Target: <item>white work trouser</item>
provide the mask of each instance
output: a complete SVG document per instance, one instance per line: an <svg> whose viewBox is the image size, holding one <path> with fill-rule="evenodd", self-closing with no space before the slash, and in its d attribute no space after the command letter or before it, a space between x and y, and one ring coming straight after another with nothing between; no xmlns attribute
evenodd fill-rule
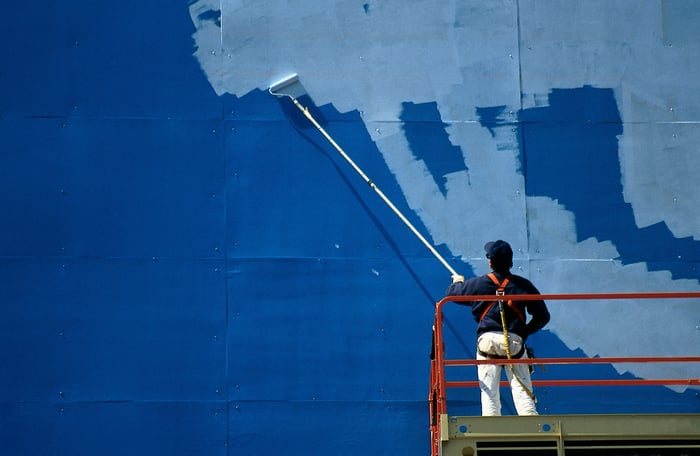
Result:
<svg viewBox="0 0 700 456"><path fill-rule="evenodd" d="M513 399L518 415L538 415L534 401L513 374L513 370L527 388L532 392L532 386L529 365L525 364L513 364L512 368L508 365L485 364L478 366L478 376L481 392L482 416L501 416L500 388L501 370L505 368L506 376L510 386ZM484 353L501 357L506 357L504 334L500 332L490 332L480 335L477 341L479 350ZM509 334L510 350L511 356L518 354L523 346L522 338L515 334ZM477 352L477 360L489 359ZM520 359L529 358L525 351Z"/></svg>

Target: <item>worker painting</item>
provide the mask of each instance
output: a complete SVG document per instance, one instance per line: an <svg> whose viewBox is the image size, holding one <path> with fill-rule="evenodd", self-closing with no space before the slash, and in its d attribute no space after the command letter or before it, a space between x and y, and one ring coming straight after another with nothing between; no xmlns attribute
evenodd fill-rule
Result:
<svg viewBox="0 0 700 456"><path fill-rule="evenodd" d="M526 343L527 337L543 328L550 321L550 314L543 300L518 301L516 297L523 294L541 294L528 279L511 273L513 253L511 246L502 240L485 243L484 249L492 272L485 275L465 280L463 276L456 274L452 275L452 284L447 288L446 296L477 295L501 296L499 299L458 303L471 306L472 314L477 323L477 359L519 359L528 358ZM478 376L481 392L482 416L501 416L500 385L501 371L505 370L518 415L537 415L536 400L533 393L529 365L516 363L507 365L499 364L478 364Z"/></svg>

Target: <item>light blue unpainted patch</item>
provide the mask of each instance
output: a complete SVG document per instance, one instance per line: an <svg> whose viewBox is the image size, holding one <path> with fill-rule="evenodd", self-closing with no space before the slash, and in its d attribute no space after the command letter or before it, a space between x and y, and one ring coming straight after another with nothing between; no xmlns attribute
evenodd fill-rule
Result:
<svg viewBox="0 0 700 456"><path fill-rule="evenodd" d="M697 30L697 24L700 24L700 8L695 0L675 1L663 0L661 5L662 15L662 36L663 44L669 46L693 43L697 36L695 33L688 33L689 30Z"/></svg>

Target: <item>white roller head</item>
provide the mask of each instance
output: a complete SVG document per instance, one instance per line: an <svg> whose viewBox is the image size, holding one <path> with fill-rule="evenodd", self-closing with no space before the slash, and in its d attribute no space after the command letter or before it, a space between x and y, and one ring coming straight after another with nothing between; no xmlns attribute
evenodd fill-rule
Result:
<svg viewBox="0 0 700 456"><path fill-rule="evenodd" d="M269 89L270 94L277 96L289 96L295 98L297 98L307 93L301 84L296 73L286 77L271 85Z"/></svg>

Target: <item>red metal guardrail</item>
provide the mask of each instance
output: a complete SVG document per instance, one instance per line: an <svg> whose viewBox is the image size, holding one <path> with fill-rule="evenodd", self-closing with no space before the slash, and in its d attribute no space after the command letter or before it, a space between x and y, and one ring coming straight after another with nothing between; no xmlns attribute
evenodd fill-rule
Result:
<svg viewBox="0 0 700 456"><path fill-rule="evenodd" d="M443 306L449 302L466 302L490 300L490 296L480 295L476 296L453 296L445 297L436 304L436 308L433 339L433 357L431 363L430 393L429 397L430 409L430 424L432 448L432 455L439 455L441 428L440 416L447 414L446 387L479 387L478 381L445 381L445 366L467 366L483 364L533 364L537 365L558 364L594 364L700 362L700 356L687 356L665 357L653 356L621 357L569 358L552 358L488 360L465 359L457 360L444 360L443 330ZM685 298L700 299L700 292L650 292L638 293L629 293L554 294L524 295L517 295L518 301L541 300L549 301L556 300L606 300L643 299L676 299ZM653 385L700 385L700 379L616 379L582 380L574 379L570 380L536 380L532 382L533 386L608 386ZM508 382L502 382L501 386L506 386Z"/></svg>

